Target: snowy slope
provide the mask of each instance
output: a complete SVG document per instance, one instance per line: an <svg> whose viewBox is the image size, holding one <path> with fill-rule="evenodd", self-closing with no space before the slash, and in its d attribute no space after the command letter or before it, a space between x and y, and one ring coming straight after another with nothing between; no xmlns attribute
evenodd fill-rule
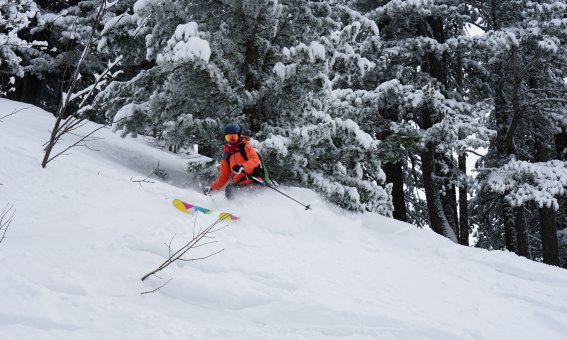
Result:
<svg viewBox="0 0 567 340"><path fill-rule="evenodd" d="M42 146L54 121L50 114L32 107L0 121L0 209L9 201L18 209L4 242L0 244L0 340L53 339L451 339L567 339L567 271L522 259L512 254L460 247L434 233L373 214L351 214L327 204L311 191L298 188L282 189L313 206L313 211L304 211L299 205L271 191L229 203L219 194L213 200L202 195L183 173L183 157L158 150L142 138L125 140L107 130L100 131L101 140L89 144L99 152L80 147L41 169ZM176 197L212 208L221 207L243 218L217 233L219 243L208 245L201 255L224 248L224 252L203 261L177 263L143 283L140 278L163 262L168 254L167 242L177 248L191 237L193 225L206 226L216 219L210 215L198 215L196 219L172 208L171 199ZM130 180L145 178L158 162L169 173L170 181L139 185ZM27 105L0 99L0 117ZM170 278L174 279L156 293L140 295L166 282ZM65 143L76 141L76 136L66 136ZM93 130L94 123L83 131Z"/></svg>

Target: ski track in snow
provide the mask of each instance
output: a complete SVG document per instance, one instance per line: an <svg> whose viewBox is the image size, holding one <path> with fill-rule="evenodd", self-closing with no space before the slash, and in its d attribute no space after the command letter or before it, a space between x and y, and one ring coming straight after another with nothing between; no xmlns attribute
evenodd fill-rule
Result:
<svg viewBox="0 0 567 340"><path fill-rule="evenodd" d="M42 149L53 123L52 115L34 107L0 120L0 206L13 203L17 210L6 238L0 246L0 340L65 339L398 339L567 339L567 270L536 263L505 252L460 247L434 233L373 214L352 214L330 205L308 189L282 187L285 192L314 207L309 212L271 190L236 201L227 201L220 195L205 198L186 175L184 157L159 150L147 138L123 139L105 129L96 134L104 139L89 143L93 150L78 147L41 169ZM176 263L142 283L139 279L167 259L169 242L175 250L190 239L194 227L205 227L216 219L215 215L185 215L171 206L173 197L220 211L229 211L243 218L217 233L219 243L200 248L190 256L201 257L223 248L222 253L201 261ZM152 176L153 184L132 182L146 177L158 163L170 176L166 182ZM29 105L0 99L0 116ZM165 283L170 278L174 279L154 294L140 295ZM78 138L69 134L62 143L66 146ZM82 131L91 131L96 125L88 123Z"/></svg>

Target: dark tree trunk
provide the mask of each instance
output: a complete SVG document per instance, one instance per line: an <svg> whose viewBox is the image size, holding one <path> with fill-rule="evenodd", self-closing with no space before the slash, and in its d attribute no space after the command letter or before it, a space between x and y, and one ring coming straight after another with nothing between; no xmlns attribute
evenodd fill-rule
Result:
<svg viewBox="0 0 567 340"><path fill-rule="evenodd" d="M465 180L459 184L459 200L458 204L459 212L458 239L460 245L469 246L469 236L470 230L469 223L468 200L468 186ZM458 92L462 97L464 94L464 73L463 69L462 56L460 50L457 53L457 61L455 69L455 78L458 88ZM467 167L466 162L467 154L463 152L462 154L458 155L457 164L459 176L466 176L467 172ZM459 138L461 140L465 138L465 136L460 135Z"/></svg>
<svg viewBox="0 0 567 340"><path fill-rule="evenodd" d="M459 189L459 244L467 246L469 245L469 234L470 232L469 227L468 198L468 188L466 183L462 183ZM459 170L462 175L466 174L466 155L464 153L458 156L458 164Z"/></svg>
<svg viewBox="0 0 567 340"><path fill-rule="evenodd" d="M432 230L439 234L444 235L444 227L441 218L438 213L439 208L441 208L441 204L438 191L433 179L434 167L434 146L432 143L428 143L425 151L421 152L423 182L430 224ZM440 213L443 213L442 208Z"/></svg>
<svg viewBox="0 0 567 340"><path fill-rule="evenodd" d="M403 174L402 163L400 161L392 163L385 163L381 166L386 175L386 183L393 183L392 190L392 199L394 208L393 215L394 219L402 221L407 222L407 216L403 185L404 183L403 178Z"/></svg>
<svg viewBox="0 0 567 340"><path fill-rule="evenodd" d="M404 191L404 178L402 162L399 160L403 155L398 154L392 157L392 159L384 160L382 163L382 169L386 176L386 183L392 183L392 201L394 209L393 214L394 219L406 222L408 221ZM384 140L392 136L393 132L390 126L390 122L399 122L399 114L396 110L388 109L384 109L377 112L377 115L381 117L383 124L379 124L376 128L377 139Z"/></svg>
<svg viewBox="0 0 567 340"><path fill-rule="evenodd" d="M431 229L439 234L443 235L457 243L458 241L457 237L449 223L443 209L443 204L440 195L439 185L435 183L434 175L435 173L435 166L434 147L433 143L428 143L425 151L421 152L422 168L422 176L428 212Z"/></svg>
<svg viewBox="0 0 567 340"><path fill-rule="evenodd" d="M560 160L567 160L567 134L566 132L562 132L558 134L556 134L554 139L557 156L556 158Z"/></svg>
<svg viewBox="0 0 567 340"><path fill-rule="evenodd" d="M512 47L511 63L511 67L513 82L511 98L512 109L513 115L509 126L506 132L503 143L508 155L512 155L517 153L515 142L515 134L518 128L524 113L521 104L521 88L523 80L523 76L518 65L518 52L516 47ZM517 246L517 251L518 255L524 256L530 259L529 242L527 235L527 228L523 206L520 206L515 208L515 230Z"/></svg>
<svg viewBox="0 0 567 340"><path fill-rule="evenodd" d="M542 239L543 257L543 262L547 264L556 266L560 266L558 241L555 216L555 212L553 208L544 207L544 208L539 209L540 223L541 235Z"/></svg>
<svg viewBox="0 0 567 340"><path fill-rule="evenodd" d="M447 79L446 54L443 54L441 61L435 53L428 53L428 72L439 81L444 84L447 84ZM441 43L445 43L445 35L443 23L443 19L438 16L431 16L433 17L428 17L426 21L428 26L426 29L428 32L423 35L433 37L437 42Z"/></svg>
<svg viewBox="0 0 567 340"><path fill-rule="evenodd" d="M553 207L545 207L539 208L540 225L543 253L543 262L547 264L558 266L560 265L559 254L559 248L556 224L555 212ZM536 154L536 161L543 162L550 160L550 153L549 146L543 142L539 142L535 145L537 149Z"/></svg>
<svg viewBox="0 0 567 340"><path fill-rule="evenodd" d="M426 145L425 150L421 153L423 182L430 224L432 229L436 232L449 238L457 242L457 238L452 229L443 210L439 189L439 185L435 181L435 144L429 141ZM418 30L422 36L432 37L442 44L444 41L443 20L439 17L429 17L419 25ZM445 62L433 53L428 53L421 66L424 72L441 82L445 83ZM420 127L425 130L431 128L435 122L437 114L430 108L422 108Z"/></svg>
<svg viewBox="0 0 567 340"><path fill-rule="evenodd" d="M518 255L531 259L531 256L529 248L528 236L524 211L524 207L522 206L512 208L507 202L503 201L502 208L502 216L504 227L506 247L508 251L514 252Z"/></svg>
<svg viewBox="0 0 567 340"><path fill-rule="evenodd" d="M514 212L515 224L514 222L517 247L517 254L526 258L531 259L531 255L529 246L529 242L526 222L524 210L524 206L514 207Z"/></svg>
<svg viewBox="0 0 567 340"><path fill-rule="evenodd" d="M517 252L516 241L515 224L514 213L513 209L508 203L503 200L502 205L502 215L504 227L505 245L507 250L511 252Z"/></svg>

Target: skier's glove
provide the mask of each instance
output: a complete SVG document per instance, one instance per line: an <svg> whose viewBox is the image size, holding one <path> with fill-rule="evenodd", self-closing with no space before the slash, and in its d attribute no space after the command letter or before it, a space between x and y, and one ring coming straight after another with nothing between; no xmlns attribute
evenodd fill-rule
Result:
<svg viewBox="0 0 567 340"><path fill-rule="evenodd" d="M211 191L211 190L210 186L206 186L204 189L203 193L205 194L203 195L209 195Z"/></svg>
<svg viewBox="0 0 567 340"><path fill-rule="evenodd" d="M238 165L234 165L232 168L232 169L235 174L239 174L243 172L244 170L244 166L243 166L239 164Z"/></svg>

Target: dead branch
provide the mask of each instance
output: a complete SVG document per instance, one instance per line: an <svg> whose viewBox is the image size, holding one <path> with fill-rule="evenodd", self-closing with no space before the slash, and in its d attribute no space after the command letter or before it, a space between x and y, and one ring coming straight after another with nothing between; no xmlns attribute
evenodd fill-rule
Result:
<svg viewBox="0 0 567 340"><path fill-rule="evenodd" d="M46 162L46 164L48 163L57 157L63 154L70 149L76 146L79 146L83 142L89 137L100 130L107 127L107 125L102 125L89 133L83 137L60 152L53 156L49 158ZM60 136L56 139L59 140Z"/></svg>
<svg viewBox="0 0 567 340"><path fill-rule="evenodd" d="M140 183L156 183L148 179L153 175L158 173L156 172L160 170L159 166L160 162L158 161L156 166L152 172L145 178L141 180L133 180L131 179L132 182L137 183L141 186L143 185Z"/></svg>
<svg viewBox="0 0 567 340"><path fill-rule="evenodd" d="M225 250L223 249L222 249L218 251L213 253L206 256L195 258L187 259L179 258L180 261L185 261L189 262L206 259L215 255Z"/></svg>
<svg viewBox="0 0 567 340"><path fill-rule="evenodd" d="M171 277L169 280L160 286L152 290L143 292L142 291L141 295L147 294L154 293L165 286L166 285L173 279Z"/></svg>
<svg viewBox="0 0 567 340"><path fill-rule="evenodd" d="M6 233L13 219L16 210L15 210L13 205L9 203L4 207L4 208L1 214L0 215L0 232L1 234L0 239L0 243L3 243L2 242L5 238Z"/></svg>
<svg viewBox="0 0 567 340"><path fill-rule="evenodd" d="M215 228L218 224L222 222L225 218L220 218L207 227L199 231L196 235L194 234L193 238L178 250L173 252L170 247L169 251L170 255L168 259L161 264L154 270L148 273L141 278L142 281L146 280L149 277L164 269L174 262L178 260L187 261L194 261L208 258L217 254L224 250L222 248L221 250L203 257L190 259L183 259L182 257L190 250L202 245L200 242L208 237L211 238L210 233L215 231Z"/></svg>
<svg viewBox="0 0 567 340"><path fill-rule="evenodd" d="M13 111L12 113L5 115L1 117L0 116L0 121L1 123L2 119L6 118L15 114L24 110L26 110L34 107L32 106L27 106L29 107L24 107Z"/></svg>

